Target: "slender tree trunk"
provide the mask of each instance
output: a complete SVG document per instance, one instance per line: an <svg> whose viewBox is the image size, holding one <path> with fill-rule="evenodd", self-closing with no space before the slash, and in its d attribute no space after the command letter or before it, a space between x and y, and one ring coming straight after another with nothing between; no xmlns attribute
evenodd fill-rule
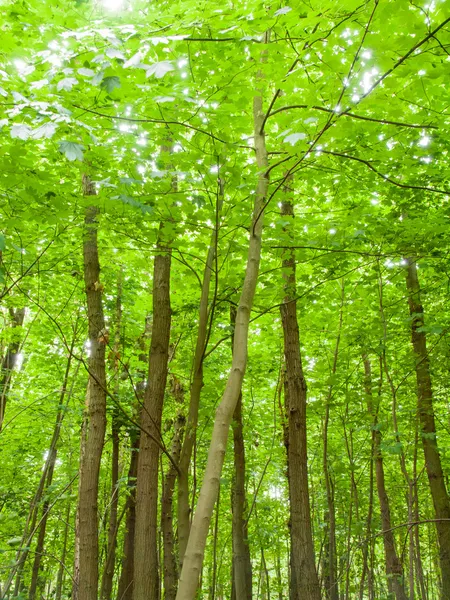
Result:
<svg viewBox="0 0 450 600"><path fill-rule="evenodd" d="M174 465L170 463L167 474L164 479L161 506L161 526L163 541L163 560L164 600L175 600L178 578L178 569L177 558L175 552L175 540L173 524L173 498L176 480L177 476L177 472ZM176 464L180 457L185 420L184 416L180 414L177 418L174 427L174 434L171 449L171 455Z"/></svg>
<svg viewBox="0 0 450 600"><path fill-rule="evenodd" d="M439 557L442 581L442 600L450 600L450 504L444 477L439 450L437 442L430 368L426 340L426 333L420 329L424 326L424 312L420 297L420 288L417 271L416 259L410 257L407 261L406 280L409 306L411 318L412 342L415 358L415 365L417 385L418 407L426 469L437 522L436 527L439 544Z"/></svg>
<svg viewBox="0 0 450 600"><path fill-rule="evenodd" d="M117 600L132 600L133 594L134 560L135 519L136 483L139 445L139 435L135 433L131 442L131 456L127 480L128 494L125 509L126 519L123 546L123 554L121 572L118 585Z"/></svg>
<svg viewBox="0 0 450 600"><path fill-rule="evenodd" d="M315 565L315 559L312 533L308 485L306 408L307 404L307 388L302 366L298 320L297 316L295 260L294 251L289 248L284 255L282 263L285 297L280 309L283 327L285 368L284 386L288 433L287 453L290 506L290 527L292 572L295 572L295 589L293 597L299 600L320 600L320 587ZM294 240L292 231L294 215L293 203L286 198L281 205L281 216L292 222L284 228L290 241Z"/></svg>
<svg viewBox="0 0 450 600"><path fill-rule="evenodd" d="M91 206L86 209L85 220L85 232L83 241L84 277L87 301L88 331L90 345L88 362L89 374L84 422L82 432L79 474L78 512L77 511L74 583L72 596L74 600L97 600L98 590L98 497L99 473L106 426L106 394L105 349L108 339L103 313L102 296L102 287L100 283L100 268L97 238L98 230L98 208ZM83 190L85 195L95 195L95 188L88 176L83 175Z"/></svg>
<svg viewBox="0 0 450 600"><path fill-rule="evenodd" d="M369 492L368 507L364 541L362 549L363 569L360 580L359 591L359 600L363 600L366 577L367 576L369 599L373 598L370 593L371 586L369 566L368 563L370 545L370 540L372 528L373 502L374 474L373 462L374 450L374 433L372 430L371 447L371 456L369 468Z"/></svg>
<svg viewBox="0 0 450 600"><path fill-rule="evenodd" d="M218 566L217 563L217 554L219 521L220 509L220 483L219 488L215 510L215 518L213 534L213 555L212 572L212 576L210 594L210 600L215 600L216 593L217 577Z"/></svg>
<svg viewBox="0 0 450 600"><path fill-rule="evenodd" d="M328 539L324 563L324 576L325 592L327 600L339 600L339 591L337 573L336 527L336 521L333 482L329 467L328 446L328 430L330 415L330 406L333 393L333 383L331 383L328 389L326 401L323 431L323 468L325 483L327 502L327 507L326 520L328 523ZM334 353L332 371L332 376L336 375L343 316L344 290L344 284L342 281L341 286L341 301L338 330Z"/></svg>
<svg viewBox="0 0 450 600"><path fill-rule="evenodd" d="M5 415L7 401L10 388L13 370L17 363L18 354L20 349L20 337L19 333L22 327L25 313L25 308L14 309L10 307L9 312L11 319L12 335L12 339L8 346L6 353L2 361L1 367L0 384L0 432L1 432Z"/></svg>
<svg viewBox="0 0 450 600"><path fill-rule="evenodd" d="M136 494L136 515L134 573L134 600L158 600L159 592L158 535L157 529L159 446L146 432L150 433L157 441L160 437L163 404L166 385L169 350L171 318L170 295L171 249L167 242L163 223L161 223L158 237L157 252L154 261L153 288L153 315L148 377L141 419L142 430L140 438Z"/></svg>
<svg viewBox="0 0 450 600"><path fill-rule="evenodd" d="M218 195L216 211L216 223L212 233L204 270L199 309L197 337L192 370L193 375L191 384L188 414L185 435L180 458L179 466L177 507L178 527L179 561L181 567L189 536L190 526L189 476L192 454L196 437L201 391L203 384L203 363L206 344L208 336L208 307L212 274L214 269L214 261L217 256L217 244L220 215L223 202L223 184L219 179Z"/></svg>
<svg viewBox="0 0 450 600"><path fill-rule="evenodd" d="M242 416L242 392L239 396L233 416L234 466L234 476L232 488L232 546L233 550L232 569L232 575L235 597L245 600L252 600L252 568L248 538L248 525L245 517L246 503L246 491L245 484L246 474L245 451ZM231 324L234 329L236 310L231 306L230 315Z"/></svg>
<svg viewBox="0 0 450 600"><path fill-rule="evenodd" d="M60 559L57 575L55 590L55 600L61 600L63 587L64 583L64 578L65 572L67 568L65 562L66 564L67 547L68 543L71 506L70 501L68 501L65 516L65 521L63 539L63 546Z"/></svg>
<svg viewBox="0 0 450 600"><path fill-rule="evenodd" d="M140 435L140 430L134 427L130 429L130 448L131 454L127 480L127 495L125 507L125 529L123 539L123 553L120 576L118 585L117 600L132 600L133 595L134 563L135 522L136 518L135 510L136 502L136 487L137 469L139 453ZM146 318L145 329L139 340L139 345L140 353L138 358L141 364L138 370L138 381L136 387L137 402L134 410L135 414L135 419L139 421L140 407L144 398L145 386L145 381L148 370L148 354L146 342L147 338L151 335L151 328L150 319Z"/></svg>
<svg viewBox="0 0 450 600"><path fill-rule="evenodd" d="M204 477L194 517L184 558L176 600L194 600L198 585L209 527L218 493L220 477L222 470L231 420L240 394L247 360L248 334L250 315L258 277L261 252L261 239L263 223L263 214L268 188L267 168L268 164L264 133L262 131L264 115L261 91L257 91L253 104L254 122L254 140L259 174L250 233L247 267L236 318L232 365L224 393L217 409ZM268 33L265 38L268 42Z"/></svg>
<svg viewBox="0 0 450 600"><path fill-rule="evenodd" d="M419 590L419 597L423 600L427 600L427 595L421 555L419 528L417 525L409 535L413 535L414 541L414 556L418 590ZM413 456L413 520L416 522L420 521L417 482L418 478L417 473L418 445L418 424L416 418L415 423L414 458Z"/></svg>
<svg viewBox="0 0 450 600"><path fill-rule="evenodd" d="M102 578L100 592L100 598L103 600L111 600L115 567L115 561L117 540L118 526L119 482L119 458L120 442L119 438L120 432L118 409L115 407L113 411L111 427L112 450L111 459L111 489L107 548L106 557ZM113 351L113 365L115 384L114 392L117 398L119 391L119 382L120 378L119 367L122 314L122 272L119 272L117 284L117 289L115 323L115 331Z"/></svg>
<svg viewBox="0 0 450 600"><path fill-rule="evenodd" d="M48 501L44 503L41 519L38 523L39 508L45 489L51 484L56 457L56 450L63 420L66 413L61 407L67 392L67 385L71 364L72 354L76 339L75 331L71 344L61 391L58 400L58 405L55 425L48 453L37 489L31 502L30 507L21 542L16 557L15 565L4 587L3 594L6 595L16 574L15 595L22 586L21 577L22 571L29 554L29 549L36 531L39 530L37 547L35 551L35 557L33 565L31 588L30 593L35 593L32 589L37 583L48 515L50 508ZM77 368L72 386L67 398L67 403L70 399L78 370Z"/></svg>
<svg viewBox="0 0 450 600"><path fill-rule="evenodd" d="M377 418L378 408L374 406L372 394L372 386L371 365L368 356L363 355L365 374L365 390L367 401L367 406L368 412L372 420L372 429L374 453L373 459L375 463L375 469L377 488L379 500L382 526L385 557L385 565L389 591L395 595L396 600L407 600L407 597L404 586L402 565L396 552L394 535L392 528L389 499L386 491L383 459L381 451L381 434L377 424Z"/></svg>

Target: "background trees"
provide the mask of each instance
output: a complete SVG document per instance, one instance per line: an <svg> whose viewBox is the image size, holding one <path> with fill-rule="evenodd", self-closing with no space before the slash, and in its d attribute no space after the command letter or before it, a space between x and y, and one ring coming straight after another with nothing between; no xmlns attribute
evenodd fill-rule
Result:
<svg viewBox="0 0 450 600"><path fill-rule="evenodd" d="M448 130L446 81L450 43L446 3L372 2L261 3L193 2L32 2L2 3L1 105L0 374L0 596L7 597L103 598L174 597L179 571L191 594L220 599L252 593L255 598L295 598L310 573L305 593L326 598L449 598L448 401ZM224 431L217 452L224 469L210 456L213 495L207 498L208 513L197 512L193 527L203 522L205 548L188 541L204 477L215 420ZM310 513L312 544L303 559L295 543L299 522ZM217 409L232 367L233 392L225 418ZM303 368L308 397L291 398ZM233 435L224 436L234 412ZM303 450L307 432L308 464Z"/></svg>

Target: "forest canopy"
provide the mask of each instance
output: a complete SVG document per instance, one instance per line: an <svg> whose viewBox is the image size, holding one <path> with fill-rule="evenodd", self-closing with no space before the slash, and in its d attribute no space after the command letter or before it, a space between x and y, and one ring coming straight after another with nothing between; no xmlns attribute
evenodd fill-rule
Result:
<svg viewBox="0 0 450 600"><path fill-rule="evenodd" d="M449 242L450 12L446 0L160 0L0 0L0 600L388 600L450 600Z"/></svg>

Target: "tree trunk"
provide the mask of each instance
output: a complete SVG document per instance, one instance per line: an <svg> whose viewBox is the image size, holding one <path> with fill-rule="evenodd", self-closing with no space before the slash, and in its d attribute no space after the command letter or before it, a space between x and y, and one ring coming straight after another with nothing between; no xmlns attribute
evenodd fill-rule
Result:
<svg viewBox="0 0 450 600"><path fill-rule="evenodd" d="M224 393L217 409L204 477L190 533L182 568L176 600L194 600L202 567L204 552L210 523L218 493L219 485L225 454L229 429L234 411L240 394L247 361L248 334L250 315L258 277L261 252L261 241L264 206L268 189L268 178L267 171L268 161L264 135L262 131L264 116L261 91L258 90L253 102L254 126L254 139L259 176L255 196L253 215L250 231L250 239L246 272L236 318L232 365Z"/></svg>
<svg viewBox="0 0 450 600"><path fill-rule="evenodd" d="M65 522L63 538L63 546L59 563L56 582L55 591L55 600L61 600L63 587L64 583L64 578L66 566L65 565L66 561L67 549L69 533L69 529L71 506L70 501L68 501L65 516Z"/></svg>
<svg viewBox="0 0 450 600"><path fill-rule="evenodd" d="M167 376L171 320L170 293L171 250L165 239L164 224L161 222L158 236L157 251L154 261L153 288L153 314L151 343L149 357L148 383L145 392L143 409L141 413L141 422L142 430L140 438L136 494L136 515L134 573L134 600L158 600L159 592L158 536L157 529L159 446L146 432L150 433L157 441L160 437L162 412Z"/></svg>
<svg viewBox="0 0 450 600"><path fill-rule="evenodd" d="M135 433L131 443L131 455L129 468L127 485L129 490L125 507L126 519L123 546L123 554L121 572L118 585L117 600L132 600L133 594L134 560L135 517L136 485L139 443L139 434Z"/></svg>
<svg viewBox="0 0 450 600"><path fill-rule="evenodd" d="M100 270L97 237L98 231L97 217L98 209L92 206L86 209L85 220L85 232L83 241L84 277L87 301L89 348L90 352L88 360L89 377L86 398L85 416L82 431L79 474L79 488L76 533L74 583L72 596L74 600L97 600L98 589L98 499L99 472L106 426L106 395L105 348L108 341L108 333L105 327L102 302L102 287L100 283ZM83 175L83 190L85 195L95 195L95 188L88 176Z"/></svg>
<svg viewBox="0 0 450 600"><path fill-rule="evenodd" d="M312 533L308 485L306 413L307 401L307 388L302 366L298 321L297 316L295 258L293 250L288 249L283 256L282 266L284 279L284 302L280 308L283 328L285 368L284 386L287 421L287 452L290 507L290 528L292 572L295 572L295 588L293 597L299 600L320 600L320 587L315 565L315 559ZM284 228L291 242L293 235L292 229L294 216L293 202L286 198L281 205L281 215L291 222Z"/></svg>
<svg viewBox="0 0 450 600"><path fill-rule="evenodd" d="M442 583L442 600L450 600L450 505L437 442L431 378L425 331L420 330L424 325L424 312L420 298L420 289L415 258L408 258L407 262L406 279L409 307L411 318L412 344L415 356L415 365L417 385L418 405L418 411L421 429L425 463L436 519L436 527L439 543L439 555Z"/></svg>
<svg viewBox="0 0 450 600"><path fill-rule="evenodd" d="M126 520L123 541L123 554L121 568L121 572L118 585L117 600L132 600L133 596L134 562L135 523L136 517L135 513L136 499L136 483L139 452L140 436L140 430L134 427L130 431L130 446L131 454L128 474L127 479L127 486L128 492L125 507ZM149 318L146 318L145 329L139 341L139 345L140 353L138 358L141 366L138 370L138 381L136 387L137 402L134 410L136 419L139 420L139 408L143 401L145 389L145 381L148 370L148 353L146 349L146 340L151 333L150 329L151 327Z"/></svg>
<svg viewBox="0 0 450 600"><path fill-rule="evenodd" d="M368 563L369 551L371 544L370 537L371 539L373 506L374 471L373 467L374 445L374 437L372 432L371 447L371 457L369 469L369 490L368 507L364 541L363 542L362 551L363 569L360 580L359 591L359 600L363 600L366 576L367 574L368 592L369 600L372 598L371 591L371 575Z"/></svg>
<svg viewBox="0 0 450 600"><path fill-rule="evenodd" d="M397 554L391 520L389 499L386 491L383 459L381 451L381 435L377 421L378 407L374 406L372 395L372 386L371 365L368 356L364 354L363 358L365 373L365 389L368 413L372 420L372 430L376 481L379 500L382 526L385 558L385 565L389 592L395 595L396 600L407 600L407 596L404 588L403 573L402 565Z"/></svg>
<svg viewBox="0 0 450 600"><path fill-rule="evenodd" d="M119 458L120 440L119 442L120 429L118 409L114 406L112 418L111 432L112 444L111 467L111 489L109 518L108 539L106 557L102 578L100 593L101 600L111 600L112 594L118 527L119 482ZM115 325L115 331L113 353L113 367L115 383L114 393L117 397L119 393L119 381L120 377L119 368L121 328L122 316L122 273L119 271L117 286Z"/></svg>
<svg viewBox="0 0 450 600"><path fill-rule="evenodd" d="M326 401L323 431L323 468L327 501L327 510L325 520L328 524L328 539L326 543L324 562L324 578L325 592L327 600L339 600L339 591L337 573L336 527L335 507L333 482L329 467L328 446L328 428L330 416L330 406L333 393L333 382L329 386ZM341 301L338 330L334 353L332 371L332 376L336 375L343 316L344 290L344 283L342 280L341 287Z"/></svg>
<svg viewBox="0 0 450 600"><path fill-rule="evenodd" d="M178 577L178 569L177 558L175 552L175 539L173 525L173 498L177 473L174 464L170 463L167 474L164 479L161 506L161 526L163 541L163 557L164 600L175 600ZM175 463L178 463L180 457L185 419L183 415L178 415L177 419L174 426L174 432L171 449L171 455Z"/></svg>
<svg viewBox="0 0 450 600"><path fill-rule="evenodd" d="M232 426L233 430L234 452L234 476L232 488L232 546L233 550L232 569L232 578L235 596L244 600L252 600L252 568L248 538L248 525L245 517L246 503L246 496L245 481L246 477L245 448L243 432L242 411L242 392L238 399L234 413ZM230 311L231 326L234 328L236 317L236 311L233 306Z"/></svg>
<svg viewBox="0 0 450 600"><path fill-rule="evenodd" d="M204 270L199 309L197 338L192 370L193 376L190 391L189 407L184 440L179 463L177 510L178 526L179 562L181 567L186 549L190 528L189 476L192 453L196 436L201 390L203 386L203 363L206 343L208 336L208 308L211 280L214 268L214 260L216 256L218 233L220 214L223 202L223 185L219 180L219 191L216 212L216 223L212 233Z"/></svg>
<svg viewBox="0 0 450 600"><path fill-rule="evenodd" d="M8 346L6 353L2 361L1 367L0 390L0 432L1 432L5 415L6 407L9 391L11 385L12 373L17 362L20 346L19 331L23 324L25 312L25 308L18 308L16 309L10 308L9 311L11 319L12 335L12 339Z"/></svg>
<svg viewBox="0 0 450 600"><path fill-rule="evenodd" d="M248 528L245 516L246 501L245 482L245 451L242 418L242 394L240 394L233 417L234 463L235 472L232 489L232 535L233 557L233 575L236 597L248 600L252 600L252 568L248 538Z"/></svg>
<svg viewBox="0 0 450 600"><path fill-rule="evenodd" d="M63 407L63 403L67 392L67 388L72 360L72 354L75 343L75 333L69 351L69 353L62 388L58 400L58 406L56 420L52 438L48 454L44 468L44 473L46 476L45 489L47 489L52 485L54 469L56 464L57 450L62 424L66 413L67 405L72 395L73 390L78 372L79 365L77 366L71 389L67 395L67 399ZM35 550L29 594L29 600L34 600L38 587L41 564L43 555L46 530L50 507L49 501L45 500L43 504L42 515L39 526L38 534L38 538Z"/></svg>

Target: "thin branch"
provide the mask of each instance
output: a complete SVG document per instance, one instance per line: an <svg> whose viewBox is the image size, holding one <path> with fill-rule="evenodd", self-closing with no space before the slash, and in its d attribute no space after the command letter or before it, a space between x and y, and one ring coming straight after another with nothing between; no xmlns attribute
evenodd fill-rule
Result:
<svg viewBox="0 0 450 600"><path fill-rule="evenodd" d="M342 115L348 117L361 120L377 123L402 127L425 129L439 129L436 125L413 124L385 119L379 119L348 112L343 112ZM317 110L329 113L339 114L335 110L319 106L311 106L304 104L292 105L282 107L270 113L269 118L280 112L295 109L310 109Z"/></svg>
<svg viewBox="0 0 450 600"><path fill-rule="evenodd" d="M330 151L320 150L325 154L331 155L355 161L365 165L370 169L377 175L385 181L390 183L398 187L406 189L413 189L432 192L441 194L450 195L450 190L446 190L432 187L415 185L403 184L398 181L393 179L386 175L384 175L379 171L368 161L364 159L344 153Z"/></svg>

